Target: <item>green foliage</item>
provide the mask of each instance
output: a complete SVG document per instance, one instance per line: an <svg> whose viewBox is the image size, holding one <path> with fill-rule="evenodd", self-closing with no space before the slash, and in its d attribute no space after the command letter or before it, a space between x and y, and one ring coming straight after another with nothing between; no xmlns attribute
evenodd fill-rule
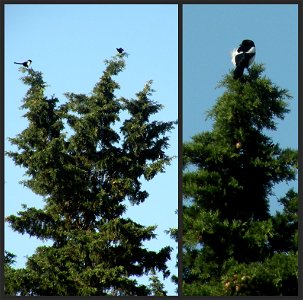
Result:
<svg viewBox="0 0 303 300"><path fill-rule="evenodd" d="M23 210L5 218L12 228L22 234L28 234L44 241L51 240L54 244L37 248L36 253L27 259L26 268L14 270L11 266L13 256L7 256L7 263L5 281L7 294L24 296L35 295L59 296L146 295L155 292L156 279L152 288L139 284L134 278L159 272L166 278L170 275L165 262L170 259L171 247L164 247L157 252L148 250L142 244L156 237L154 232L156 226L145 227L121 216L126 210L126 199L132 204L139 204L147 199L149 193L141 188L141 179L152 180L157 173L163 172L172 159L164 153L169 144L167 134L177 122L150 121L151 117L162 109L161 105L149 99L152 94L151 81L147 83L134 99L116 98L115 92L120 86L112 78L125 68L124 54L120 54L106 61L106 68L90 95L66 93L67 102L59 106L59 100L54 97L48 98L44 96L46 86L41 73L32 69L20 69L26 74L21 80L30 87L23 101L22 108L27 110L24 116L28 121L28 127L9 141L19 149L5 153L18 165L25 168L26 179L22 183L36 194L43 196L46 205L41 210L23 205ZM120 112L125 112L129 115L124 122L120 121ZM121 124L119 129L115 126Z"/></svg>
<svg viewBox="0 0 303 300"><path fill-rule="evenodd" d="M274 234L270 240L270 244L273 251L280 253L291 251L298 251L298 194L292 189L286 193L285 197L283 197L278 201L284 206L283 212L277 212L273 218L273 225L275 229Z"/></svg>
<svg viewBox="0 0 303 300"><path fill-rule="evenodd" d="M164 286L154 272L153 275L150 279L150 289L151 291L150 296L167 296L167 292L164 290Z"/></svg>
<svg viewBox="0 0 303 300"><path fill-rule="evenodd" d="M224 294L227 295L262 296L280 296L287 295L294 296L298 295L298 253L288 252L290 253L285 253L275 254L271 257L266 258L263 262L256 262L248 264L238 264L234 260L234 265L228 270L227 274L222 277L222 281L224 284Z"/></svg>
<svg viewBox="0 0 303 300"><path fill-rule="evenodd" d="M269 199L275 184L296 179L297 169L297 151L288 148L283 149L264 133L276 129L276 119L283 119L288 110L286 100L291 98L287 90L281 89L261 74L265 70L262 65L255 64L244 77L242 81L233 79L232 74L226 75L219 85L226 90L207 115L214 120L212 131L200 133L192 137L191 141L183 145L183 195L184 199L183 216L183 291L185 295L217 296L244 295L296 295L298 288L297 277L298 267L296 257L298 233L297 209L298 205L297 193L291 189L280 201L285 210L273 216L269 214Z"/></svg>
<svg viewBox="0 0 303 300"><path fill-rule="evenodd" d="M180 231L178 228L169 228L171 229L164 231L168 234L169 234L172 239L175 240L175 241L177 244L180 238L181 240L181 236ZM176 287L175 291L177 295L179 295L178 288L179 287L178 280L178 276L176 275L172 275L171 280L176 286ZM176 256L176 266L178 269L179 271L178 257L178 253ZM176 210L175 213L178 214L178 210ZM178 246L178 251L179 249L179 244ZM178 252L179 254L179 251Z"/></svg>

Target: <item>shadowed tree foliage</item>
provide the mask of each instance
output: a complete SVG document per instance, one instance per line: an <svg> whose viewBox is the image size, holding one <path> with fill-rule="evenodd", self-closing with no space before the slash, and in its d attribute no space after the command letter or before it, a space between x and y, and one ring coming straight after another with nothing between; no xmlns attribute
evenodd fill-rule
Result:
<svg viewBox="0 0 303 300"><path fill-rule="evenodd" d="M297 166L297 151L289 148L283 149L267 135L270 130L276 130L276 119L283 119L288 110L287 101L290 97L287 90L278 87L261 74L264 70L263 65L255 64L249 71L249 75L244 75L242 81L234 80L231 74L226 75L220 84L225 90L208 114L214 121L212 130L195 135L191 140L183 145L183 195L184 199L183 216L183 291L185 295L233 296L238 295L298 295L298 254L297 241L298 219L298 198L295 190L291 190L279 201L285 209L271 217L269 210L269 201L276 184L296 180Z"/></svg>
<svg viewBox="0 0 303 300"><path fill-rule="evenodd" d="M173 239L177 244L179 239L182 239L181 235L182 235L181 231L177 228L171 228L165 232L168 234L169 234L172 239ZM177 295L180 295L179 291L178 276L177 274L173 274L171 277L172 282L176 285L176 287L175 291ZM176 256L176 267L178 270L178 274L180 269L179 266L179 261L178 263L179 257L179 250L178 252ZM177 246L178 251L180 246L178 245L177 245ZM177 209L175 213L178 214L178 210Z"/></svg>
<svg viewBox="0 0 303 300"><path fill-rule="evenodd" d="M28 120L28 127L9 141L19 149L5 153L19 166L25 169L26 178L22 183L35 193L42 196L45 203L43 210L23 205L23 210L16 215L7 216L6 220L15 231L35 237L43 241L51 241L53 245L38 247L34 255L28 258L25 269L13 270L8 262L5 277L6 293L10 295L42 295L55 296L78 295L99 296L150 295L153 291L149 286L137 283L136 278L145 275L154 276L155 272L161 272L164 278L170 275L166 263L170 258L171 247L167 246L157 252L146 249L143 243L156 237L154 232L156 226L145 227L123 216L127 208L127 199L133 205L137 205L145 201L149 195L141 186L142 179L152 180L156 174L165 170L165 166L170 164L172 157L165 155L165 149L169 146L167 133L172 130L176 122L167 122L157 121L154 116L163 106L151 100L152 93L151 82L147 82L142 91L138 92L135 99L116 98L115 93L120 85L112 79L125 68L124 54L117 54L110 60L105 60L106 68L89 96L82 94L66 93L67 102L59 105L59 100L53 96L49 98L45 96L46 85L41 73L32 69L21 68L22 73L26 73L22 80L29 88L24 98L22 108L26 110L24 117ZM122 112L126 116L124 120L119 120Z"/></svg>

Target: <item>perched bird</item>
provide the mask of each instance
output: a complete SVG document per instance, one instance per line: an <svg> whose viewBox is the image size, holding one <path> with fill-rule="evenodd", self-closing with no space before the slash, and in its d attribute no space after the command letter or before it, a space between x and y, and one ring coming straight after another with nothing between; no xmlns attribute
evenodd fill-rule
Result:
<svg viewBox="0 0 303 300"><path fill-rule="evenodd" d="M256 48L254 42L251 40L243 40L242 42L237 49L234 49L231 53L232 60L231 60L235 67L236 67L234 71L234 79L238 79L242 77L245 68L248 68L253 62L255 58L256 52Z"/></svg>
<svg viewBox="0 0 303 300"><path fill-rule="evenodd" d="M32 61L30 60L25 61L27 62L20 63L14 62L14 64L18 64L22 65L27 68L31 65Z"/></svg>
<svg viewBox="0 0 303 300"><path fill-rule="evenodd" d="M122 48L117 48L115 49L119 52L118 53L122 54L124 51L124 49Z"/></svg>

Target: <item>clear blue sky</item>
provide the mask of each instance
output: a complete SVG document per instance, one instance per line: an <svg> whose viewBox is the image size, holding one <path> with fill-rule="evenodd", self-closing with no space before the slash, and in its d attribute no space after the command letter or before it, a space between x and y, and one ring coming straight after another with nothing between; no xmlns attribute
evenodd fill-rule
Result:
<svg viewBox="0 0 303 300"><path fill-rule="evenodd" d="M213 121L209 120L205 121L206 113L215 103L218 97L223 94L223 89L215 89L218 83L226 73L233 69L230 57L230 52L233 48L237 48L243 39L252 39L255 43L257 52L255 62L265 64L265 74L274 83L282 88L288 89L294 98L290 103L290 112L283 121L277 120L278 127L276 132L267 132L270 136L284 148L289 147L298 149L298 70L298 10L297 5L212 5L183 5L183 141L189 141L192 136L200 132L211 130ZM276 195L271 198L271 213L281 208L277 204L277 197L283 196L290 186L297 188L297 182L291 182L288 186L284 184L277 186L275 190Z"/></svg>
<svg viewBox="0 0 303 300"><path fill-rule="evenodd" d="M153 87L156 91L152 98L165 106L156 118L166 121L177 120L178 86L178 30L177 5L13 5L5 5L5 150L12 149L6 137L13 137L26 128L27 124L22 115L26 112L19 109L27 89L19 79L22 75L13 61L21 62L31 58L33 68L43 72L45 80L49 86L46 92L47 96L56 95L63 104L66 100L62 93L69 92L89 94L104 70L104 60L116 54L116 47L122 47L130 54L126 60L126 69L115 78L121 86L116 95L128 98L135 97L135 93L141 90L148 79L154 80ZM126 215L143 225L158 225L157 239L146 244L149 249L158 250L170 244L175 249L172 255L172 259L168 264L172 274L177 274L176 264L177 244L163 231L177 226L177 217L175 213L178 201L177 192L177 160L176 158L163 174L158 175L153 181L143 184L151 196L144 203L136 207L130 207ZM39 208L43 206L42 198L36 195L18 183L23 178L24 170L15 166L11 159L5 157L5 216L16 213L21 210L22 203ZM30 256L41 242L34 238L14 232L5 224L5 249L17 255L16 268L23 267L26 261L25 255ZM177 155L178 137L176 128L170 135L170 148L166 151L170 155ZM164 282L169 295L175 295L176 286L169 279Z"/></svg>

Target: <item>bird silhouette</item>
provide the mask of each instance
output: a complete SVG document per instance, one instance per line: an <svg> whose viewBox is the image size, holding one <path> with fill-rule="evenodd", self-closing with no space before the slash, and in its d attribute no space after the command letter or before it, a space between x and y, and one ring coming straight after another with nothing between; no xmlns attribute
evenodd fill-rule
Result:
<svg viewBox="0 0 303 300"><path fill-rule="evenodd" d="M121 48L117 48L115 49L119 52L118 53L122 54L124 51L124 49L120 47Z"/></svg>
<svg viewBox="0 0 303 300"><path fill-rule="evenodd" d="M27 68L31 65L32 61L30 60L28 60L22 63L14 62L14 64L18 64L22 65Z"/></svg>
<svg viewBox="0 0 303 300"><path fill-rule="evenodd" d="M231 54L232 58L232 62L235 66L236 67L234 71L234 79L238 79L242 77L243 75L244 69L249 67L255 59L256 51L255 45L253 41L251 40L243 40L238 49L234 49Z"/></svg>

